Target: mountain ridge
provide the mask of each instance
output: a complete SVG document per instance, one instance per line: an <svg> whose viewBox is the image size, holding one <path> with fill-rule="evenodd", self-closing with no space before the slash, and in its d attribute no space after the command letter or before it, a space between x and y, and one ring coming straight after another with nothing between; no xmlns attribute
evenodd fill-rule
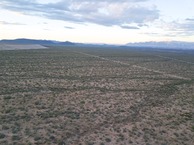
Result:
<svg viewBox="0 0 194 145"><path fill-rule="evenodd" d="M95 43L94 44L90 43L77 43L69 41L62 41L48 40L34 39L21 38L17 39L6 39L0 40L0 44L31 44L48 45L57 45L66 46L64 45L71 46L93 46L114 47L118 46L131 47L143 47L148 48L146 47L153 48L158 48L175 49L194 49L194 42L175 41L165 41L155 42L157 41L142 42L128 43L123 45L119 45Z"/></svg>
<svg viewBox="0 0 194 145"><path fill-rule="evenodd" d="M150 42L141 42L131 43L127 43L126 46L142 47L146 47L157 48L170 48L185 49L194 49L194 42L177 41L162 41L158 42L152 41L148 41Z"/></svg>
<svg viewBox="0 0 194 145"><path fill-rule="evenodd" d="M48 40L32 39L21 38L17 39L6 39L0 40L0 43L9 44L33 44L48 45L74 45L78 43L74 43L69 41L62 42L60 41Z"/></svg>

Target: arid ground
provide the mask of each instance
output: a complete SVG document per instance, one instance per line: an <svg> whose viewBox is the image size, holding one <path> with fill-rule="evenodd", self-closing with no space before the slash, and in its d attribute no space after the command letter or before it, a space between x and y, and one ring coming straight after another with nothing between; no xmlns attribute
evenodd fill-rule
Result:
<svg viewBox="0 0 194 145"><path fill-rule="evenodd" d="M35 144L40 145L44 144L49 145L128 145L190 145L194 142L193 108L194 94L194 50L179 50L131 48L117 47L119 48L102 48L98 47L94 48L74 47L52 47L48 49L24 50L0 50L0 144L4 145L8 144L25 145Z"/></svg>

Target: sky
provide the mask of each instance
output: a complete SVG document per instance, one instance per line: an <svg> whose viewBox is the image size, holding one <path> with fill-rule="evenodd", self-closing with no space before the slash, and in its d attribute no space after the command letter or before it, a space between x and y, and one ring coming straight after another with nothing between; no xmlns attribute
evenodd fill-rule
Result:
<svg viewBox="0 0 194 145"><path fill-rule="evenodd" d="M194 0L0 0L0 39L14 39L18 38L41 39L47 40L68 41L84 43L95 43L118 44L125 44L131 42L163 41L179 41L194 42Z"/></svg>

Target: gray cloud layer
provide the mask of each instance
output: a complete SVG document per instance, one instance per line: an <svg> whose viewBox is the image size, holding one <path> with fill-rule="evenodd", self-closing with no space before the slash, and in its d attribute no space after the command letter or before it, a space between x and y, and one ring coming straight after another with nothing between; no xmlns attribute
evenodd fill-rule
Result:
<svg viewBox="0 0 194 145"><path fill-rule="evenodd" d="M178 36L178 35L181 36L193 36L194 34L194 19L193 19L187 18L189 19L185 19L187 20L183 22L179 22L173 21L173 22L166 25L170 25L168 27L168 31L171 31L171 34Z"/></svg>
<svg viewBox="0 0 194 145"><path fill-rule="evenodd" d="M133 26L128 26L122 25L124 26L120 26L121 28L126 29L139 29L139 27Z"/></svg>
<svg viewBox="0 0 194 145"><path fill-rule="evenodd" d="M107 26L111 26L115 25L123 27L123 25L130 25L131 23L136 24L139 26L143 26L147 22L151 22L159 18L159 11L155 8L151 8L145 7L141 4L149 0L62 0L58 2L54 3L49 3L45 4L41 3L37 0L0 0L0 4L2 8L14 11L18 11L30 15L36 15L45 17L51 19L67 21L71 22L84 23L93 23L102 25ZM130 26L127 27L130 28Z"/></svg>

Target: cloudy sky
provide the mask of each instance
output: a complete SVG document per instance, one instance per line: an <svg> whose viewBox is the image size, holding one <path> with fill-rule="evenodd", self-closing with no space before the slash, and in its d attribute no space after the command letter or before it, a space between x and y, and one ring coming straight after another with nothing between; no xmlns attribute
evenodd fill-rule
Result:
<svg viewBox="0 0 194 145"><path fill-rule="evenodd" d="M24 38L53 40L66 41L66 40L75 42L94 43L124 44L130 42L159 41L190 41L194 42L194 0L0 0L0 39L7 39Z"/></svg>

